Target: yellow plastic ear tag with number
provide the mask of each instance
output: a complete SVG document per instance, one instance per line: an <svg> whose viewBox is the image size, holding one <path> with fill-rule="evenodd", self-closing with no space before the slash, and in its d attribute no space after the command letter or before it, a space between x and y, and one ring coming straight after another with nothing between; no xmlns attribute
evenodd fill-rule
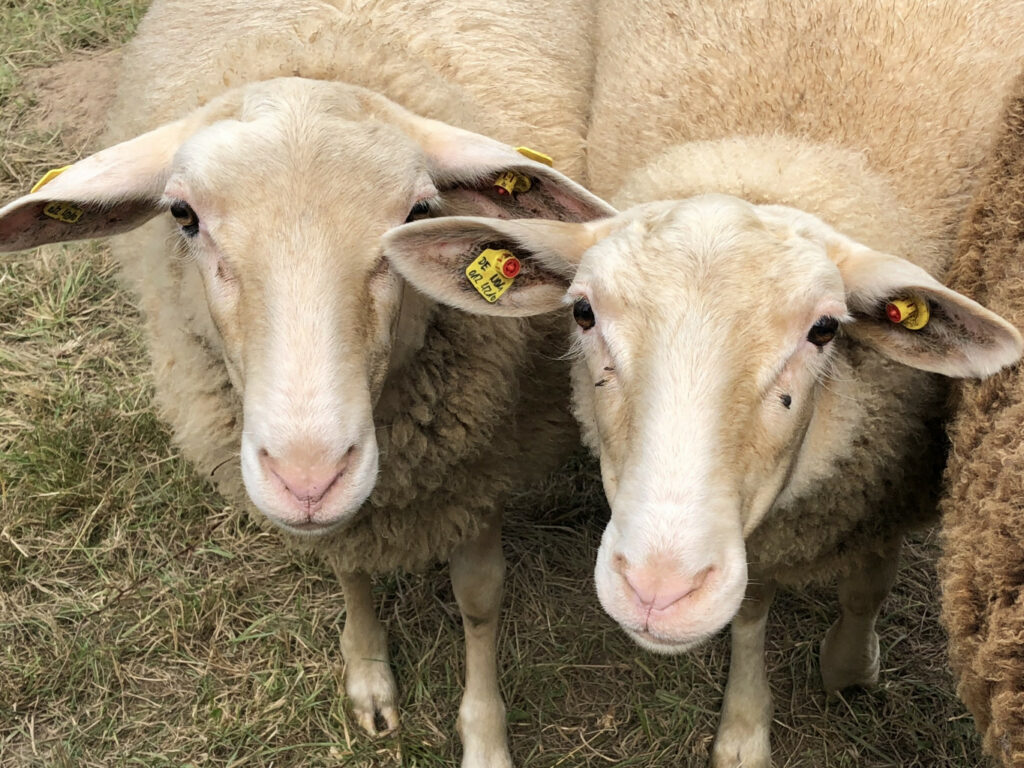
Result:
<svg viewBox="0 0 1024 768"><path fill-rule="evenodd" d="M532 183L528 176L513 171L506 171L498 176L493 185L498 188L499 194L506 194L510 195L529 191L532 187Z"/></svg>
<svg viewBox="0 0 1024 768"><path fill-rule="evenodd" d="M54 201L47 204L43 209L43 214L50 218L69 224L73 224L77 223L84 213L84 209L80 208L69 203L57 201Z"/></svg>
<svg viewBox="0 0 1024 768"><path fill-rule="evenodd" d="M495 303L511 286L521 269L521 262L508 250L488 249L483 250L467 267L465 273L469 281L483 298L490 303Z"/></svg>
<svg viewBox="0 0 1024 768"><path fill-rule="evenodd" d="M916 296L910 296L904 299L894 299L886 304L886 313L889 320L894 323L898 323L911 330L919 330L925 327L930 319L930 312L927 301L923 298Z"/></svg>
<svg viewBox="0 0 1024 768"><path fill-rule="evenodd" d="M36 192L48 183L71 167L70 165L47 171L31 189L29 193L34 193Z"/></svg>
<svg viewBox="0 0 1024 768"><path fill-rule="evenodd" d="M553 159L549 156L543 153L525 146L516 147L516 151L529 159L541 163L550 167L553 166Z"/></svg>
<svg viewBox="0 0 1024 768"><path fill-rule="evenodd" d="M532 187L532 181L527 175L512 171L505 171L497 177L494 183L499 195L512 195L529 191ZM528 159L550 166L554 165L552 158L545 154L527 147L517 147L516 151Z"/></svg>

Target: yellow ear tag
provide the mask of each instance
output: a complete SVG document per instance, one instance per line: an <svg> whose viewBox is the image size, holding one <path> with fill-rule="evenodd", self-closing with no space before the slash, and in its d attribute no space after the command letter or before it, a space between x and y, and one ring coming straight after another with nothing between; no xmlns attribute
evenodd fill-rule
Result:
<svg viewBox="0 0 1024 768"><path fill-rule="evenodd" d="M31 189L29 193L34 193L36 192L48 183L71 167L70 165L47 171Z"/></svg>
<svg viewBox="0 0 1024 768"><path fill-rule="evenodd" d="M84 209L78 207L70 203L57 201L52 201L43 208L43 214L48 217L64 223L73 224L78 222L84 213ZM36 192L72 166L68 165L63 167L47 171L31 189L30 194Z"/></svg>
<svg viewBox="0 0 1024 768"><path fill-rule="evenodd" d="M77 223L84 213L84 209L80 208L69 203L57 201L54 201L47 204L43 209L43 214L50 218L69 224L73 224Z"/></svg>
<svg viewBox="0 0 1024 768"><path fill-rule="evenodd" d="M515 147L517 152L531 160L541 163L550 167L553 166L553 159L549 156L536 150L526 147L520 146L522 147Z"/></svg>
<svg viewBox="0 0 1024 768"><path fill-rule="evenodd" d="M498 176L493 185L498 189L498 194L509 194L526 192L531 189L532 183L528 176L513 171L506 171Z"/></svg>
<svg viewBox="0 0 1024 768"><path fill-rule="evenodd" d="M469 281L485 300L494 304L511 286L521 269L521 262L509 250L488 249L483 250L467 267L465 273Z"/></svg>
<svg viewBox="0 0 1024 768"><path fill-rule="evenodd" d="M919 330L925 327L930 319L930 312L927 301L923 298L915 296L911 296L904 299L895 299L886 304L886 313L889 320L894 323L899 323L910 330Z"/></svg>

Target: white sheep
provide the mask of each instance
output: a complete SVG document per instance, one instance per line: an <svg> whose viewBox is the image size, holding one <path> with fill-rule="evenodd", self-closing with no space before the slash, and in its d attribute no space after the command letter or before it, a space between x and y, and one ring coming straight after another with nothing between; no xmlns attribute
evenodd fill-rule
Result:
<svg viewBox="0 0 1024 768"><path fill-rule="evenodd" d="M500 540L501 501L516 486L552 469L575 440L568 408L568 380L546 341L551 322L480 320L434 304L403 281L380 255L379 236L409 218L459 213L592 219L613 210L559 172L467 127L549 151L570 173L582 172L584 108L589 92L588 4L582 0L442 3L412 0L376 6L349 3L157 0L129 48L109 139L119 142L79 162L0 211L0 251L134 230L113 245L145 316L158 407L186 456L236 503L247 499L291 541L324 557L338 574L345 597L346 690L359 723L370 733L399 724L385 631L374 613L370 575L447 560L467 635L466 691L458 714L466 768L509 766L504 710L497 684L495 648L503 569Z"/></svg>
<svg viewBox="0 0 1024 768"><path fill-rule="evenodd" d="M644 647L663 653L685 652L732 621L732 658L712 762L717 768L770 765L771 699L762 655L767 613L776 584L795 587L837 577L842 614L822 641L821 672L826 690L877 681L880 655L874 622L894 579L902 534L933 516L943 449L935 434L946 391L938 376L985 376L1019 358L1022 337L1002 319L929 276L943 268L971 183L1024 45L1024 4L831 2L602 3L596 83L588 142L588 176L595 190L632 209L610 219L580 224L452 218L403 226L385 236L385 253L400 270L434 297L472 312L524 316L572 303L579 354L573 369L575 407L586 441L599 456L612 516L598 552L595 579L601 605ZM494 305L463 289L465 263L496 240L533 269Z"/></svg>

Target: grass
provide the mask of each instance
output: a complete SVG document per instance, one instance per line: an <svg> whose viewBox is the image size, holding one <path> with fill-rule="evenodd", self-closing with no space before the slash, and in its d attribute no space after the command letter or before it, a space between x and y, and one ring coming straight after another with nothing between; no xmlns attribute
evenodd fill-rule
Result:
<svg viewBox="0 0 1024 768"><path fill-rule="evenodd" d="M462 629L444 568L380 580L376 587L402 697L403 729L395 736L373 741L362 735L344 707L339 646L344 611L337 585L324 565L288 552L276 536L258 529L210 490L179 456L149 404L151 394L139 324L103 244L85 244L10 255L0 263L0 766L352 766L452 766L460 754L453 728L461 689ZM598 609L590 570L606 513L590 467L516 500L505 543L510 565L500 650L512 748L518 766L700 766L707 759L724 684L727 646L724 635L692 655L668 658L643 653ZM983 762L972 722L954 696L938 616L933 539L924 535L911 547L882 623L883 681L878 690L827 700L818 685L817 644L836 612L829 590L779 597L770 623L768 659L775 701L775 764L781 768L976 766ZM8 200L74 153L65 129L39 121L43 105L28 85L39 68L59 66L82 49L103 50L124 41L138 18L141 2L3 0L0 4L0 199Z"/></svg>

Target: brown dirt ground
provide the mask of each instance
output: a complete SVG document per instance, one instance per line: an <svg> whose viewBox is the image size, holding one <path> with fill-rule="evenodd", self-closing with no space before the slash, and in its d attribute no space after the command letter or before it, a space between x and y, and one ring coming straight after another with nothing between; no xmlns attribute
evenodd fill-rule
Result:
<svg viewBox="0 0 1024 768"><path fill-rule="evenodd" d="M120 49L97 52L75 52L65 61L49 67L30 70L24 74L26 87L36 96L37 104L32 114L38 130L59 131L66 146L78 154L94 147L103 130L106 116L115 96L118 67L121 56Z"/></svg>

